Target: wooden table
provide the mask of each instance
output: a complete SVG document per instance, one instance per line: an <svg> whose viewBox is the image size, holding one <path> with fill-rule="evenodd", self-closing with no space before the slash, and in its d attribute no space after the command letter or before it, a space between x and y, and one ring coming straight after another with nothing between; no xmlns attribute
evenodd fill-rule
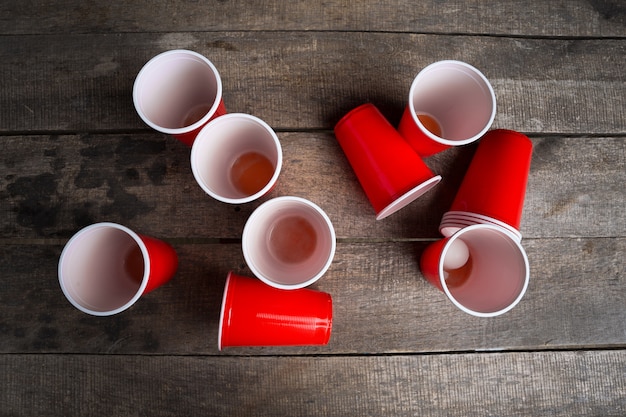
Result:
<svg viewBox="0 0 626 417"><path fill-rule="evenodd" d="M252 416L530 416L626 416L626 58L626 9L622 1L425 1L283 2L82 1L50 2L27 0L0 4L1 262L0 321L0 415L5 416ZM451 204L476 147L471 145L446 151L425 160L444 180L426 195L384 220L378 221L333 133L333 126L348 110L367 102L374 103L395 126L399 122L413 77L426 65L442 59L459 59L480 68L494 86L498 105L494 127L521 131L532 139L534 150L521 229L532 272L528 290L518 307L497 318L477 318L462 312L422 278L417 262L426 245L440 238L438 223ZM328 346L217 349L218 318L227 271L250 275L241 252L241 235L246 219L261 202L285 194L311 199L327 212L337 231L337 251L331 268L313 288L330 293L334 301L334 328ZM208 57L221 72L226 109L258 116L278 131L285 162L276 189L257 202L234 206L214 201L199 188L191 172L188 146L146 127L133 108L131 92L136 73L153 55L174 48L192 49ZM101 221L113 221L172 243L181 262L175 278L119 315L95 318L74 309L60 292L56 266L64 244L79 228Z"/></svg>

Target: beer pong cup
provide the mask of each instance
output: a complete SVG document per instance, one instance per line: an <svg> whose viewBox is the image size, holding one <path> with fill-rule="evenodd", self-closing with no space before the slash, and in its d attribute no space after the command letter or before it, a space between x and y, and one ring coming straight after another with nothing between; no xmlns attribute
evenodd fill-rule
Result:
<svg viewBox="0 0 626 417"><path fill-rule="evenodd" d="M332 263L336 247L336 239L333 225L324 211L314 203L300 197L285 196L272 199L260 205L250 216L245 224L242 236L242 251L247 264L255 276L270 286L285 290L298 289L312 284L322 277Z"/></svg>
<svg viewBox="0 0 626 417"><path fill-rule="evenodd" d="M278 178L282 165L282 150L280 142L276 134L269 125L255 116L239 113L233 113L222 116L211 121L201 130L193 144L191 154L191 165L194 177L204 191L217 200L232 204L240 204L252 201L264 195L272 189Z"/></svg>
<svg viewBox="0 0 626 417"><path fill-rule="evenodd" d="M415 78L410 88L409 99L398 128L400 133L421 157L427 157L451 147L468 144L480 138L490 127L494 120L496 112L496 98L492 87L487 79L479 70L464 62L452 60L446 60L433 63L424 68Z"/></svg>
<svg viewBox="0 0 626 417"><path fill-rule="evenodd" d="M58 273L61 289L71 304L80 310L91 315L102 316L112 315L128 309L143 295L168 282L176 272L178 261L176 253L170 245L158 239L138 234L126 227L118 224L105 222L90 225L77 232L66 244L61 254L58 267Z"/></svg>
<svg viewBox="0 0 626 417"><path fill-rule="evenodd" d="M489 317L503 314L519 303L527 288L529 280L529 267L526 253L517 239L503 228L489 224L475 224L461 229L453 235L430 244L423 253L420 260L420 268L425 278L433 285L445 293L452 303L466 313L481 317Z"/></svg>
<svg viewBox="0 0 626 417"><path fill-rule="evenodd" d="M368 103L353 109L338 122L334 129L335 135L370 202L376 213L376 219L380 220L403 208L439 183L441 176L434 174L374 105Z"/></svg>
<svg viewBox="0 0 626 417"><path fill-rule="evenodd" d="M133 88L133 98L135 109L143 121L152 128L160 132L171 135L187 145L191 146L200 129L212 119L226 113L222 97L222 85L220 76L215 66L205 57L198 53L187 50L170 50L157 55L147 62L137 75Z"/></svg>
<svg viewBox="0 0 626 417"><path fill-rule="evenodd" d="M226 347L245 346L249 347L264 346L287 346L326 345L330 339L332 327L332 300L330 294L309 289L301 289L290 291L273 288L256 279L242 276L229 272L224 291L219 324L218 345L219 351Z"/></svg>
<svg viewBox="0 0 626 417"><path fill-rule="evenodd" d="M444 214L443 220L454 217L477 223L505 224L507 229L514 230L519 234L522 213L531 161L532 143L529 138L522 134L511 130L498 129L491 131L484 135L479 144L448 213ZM454 232L440 227L444 236Z"/></svg>

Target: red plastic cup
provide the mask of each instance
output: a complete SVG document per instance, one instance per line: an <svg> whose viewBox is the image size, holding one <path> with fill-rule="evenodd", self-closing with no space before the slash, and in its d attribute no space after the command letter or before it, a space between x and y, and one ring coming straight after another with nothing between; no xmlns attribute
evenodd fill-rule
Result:
<svg viewBox="0 0 626 417"><path fill-rule="evenodd" d="M276 185L282 166L282 149L279 139L273 129L261 119L251 115L240 113L231 113L211 121L201 130L192 146L190 161L194 177L200 186L207 194L220 201L231 204L241 204L253 201L268 193Z"/></svg>
<svg viewBox="0 0 626 417"><path fill-rule="evenodd" d="M227 347L246 346L250 347L263 346L288 346L325 345L329 342L332 326L332 300L329 294L309 289L284 290L271 287L256 279L242 276L229 272L225 286L219 324L218 346L220 350Z"/></svg>
<svg viewBox="0 0 626 417"><path fill-rule="evenodd" d="M496 109L496 99L492 86L484 75L474 67L461 61L447 60L433 63L423 69L415 78L410 89L408 102L398 128L399 132L421 157L427 157L453 146L461 146L479 139L490 127L495 117Z"/></svg>
<svg viewBox="0 0 626 417"><path fill-rule="evenodd" d="M460 309L469 314L480 317L490 317L500 315L512 309L522 298L527 288L529 280L529 266L527 256L519 241L512 234L500 227L488 224L478 224L465 227L452 236L442 239L428 246L423 253L420 260L420 268L425 278L433 285L445 293L448 298Z"/></svg>
<svg viewBox="0 0 626 417"><path fill-rule="evenodd" d="M255 276L268 285L285 290L295 290L311 285L321 278L331 266L336 248L336 236L331 220L321 208L309 200L292 196L282 196L268 200L255 209L246 222L242 235L242 251L247 264Z"/></svg>
<svg viewBox="0 0 626 417"><path fill-rule="evenodd" d="M528 137L515 131L499 129L488 132L481 140L448 213L444 214L444 220L449 217L463 218L474 223L490 223L494 224L501 222L518 231L520 227L528 177L531 163L532 143ZM449 229L440 227L444 237L455 232L454 228Z"/></svg>
<svg viewBox="0 0 626 417"><path fill-rule="evenodd" d="M160 132L171 135L190 147L201 128L214 118L227 113L222 98L222 85L220 76L215 66L205 57L195 52L187 50L170 50L157 55L145 64L136 77L133 89L133 99L136 111L144 122L152 128Z"/></svg>
<svg viewBox="0 0 626 417"><path fill-rule="evenodd" d="M74 306L85 313L98 316L107 316L121 312L129 308L143 295L168 282L175 274L178 264L178 259L175 251L169 244L154 238L138 234L124 226L107 222L90 225L80 230L66 244L61 254L58 267L59 282L63 293Z"/></svg>
<svg viewBox="0 0 626 417"><path fill-rule="evenodd" d="M349 161L361 185L376 213L376 219L381 220L404 207L432 188L442 179L440 175L435 176L432 172L374 105L368 103L353 109L338 122L334 130L338 141Z"/></svg>

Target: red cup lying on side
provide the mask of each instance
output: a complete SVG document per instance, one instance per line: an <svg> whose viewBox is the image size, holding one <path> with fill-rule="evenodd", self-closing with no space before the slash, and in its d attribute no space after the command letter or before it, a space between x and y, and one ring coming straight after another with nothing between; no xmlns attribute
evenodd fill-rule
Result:
<svg viewBox="0 0 626 417"><path fill-rule="evenodd" d="M443 215L440 231L445 236L450 236L465 225L482 223L500 225L515 234L521 239L520 226L532 153L532 142L523 134L509 130L499 129L491 131L484 135L479 144L449 211Z"/></svg>
<svg viewBox="0 0 626 417"><path fill-rule="evenodd" d="M441 176L435 176L432 172L374 105L368 103L353 109L338 122L334 129L336 137L376 213L376 219L380 220L403 208L439 183Z"/></svg>
<svg viewBox="0 0 626 417"><path fill-rule="evenodd" d="M166 51L154 57L145 64L136 77L133 88L133 101L137 112L143 121L152 128L160 132L171 135L190 147L201 128L214 118L227 113L222 98L222 85L220 76L215 66L204 56L193 51L181 50Z"/></svg>
<svg viewBox="0 0 626 417"><path fill-rule="evenodd" d="M464 62L452 60L445 60L431 64L423 69L415 78L410 89L408 102L398 128L400 133L421 157L427 157L453 146L459 146L471 143L480 138L490 127L494 120L496 111L496 98L492 87L487 79L479 70Z"/></svg>
<svg viewBox="0 0 626 417"><path fill-rule="evenodd" d="M322 345L328 344L332 328L332 300L329 294L311 289L283 290L269 286L257 279L238 275L230 271L226 280L220 316L218 346L220 350L227 347L291 346Z"/></svg>
<svg viewBox="0 0 626 417"><path fill-rule="evenodd" d="M175 251L168 243L148 236L138 234L126 227L118 224L105 222L91 225L80 230L66 244L60 257L58 268L59 281L63 292L69 301L77 308L86 313L98 316L107 316L121 312L129 308L143 295L168 282L177 271L178 259Z"/></svg>
<svg viewBox="0 0 626 417"><path fill-rule="evenodd" d="M529 266L526 253L516 237L501 227L488 224L475 224L461 229L453 235L430 244L423 253L420 260L420 268L425 278L433 285L445 293L452 303L466 313L480 317L488 317L500 315L512 309L522 298L527 288L529 280Z"/></svg>

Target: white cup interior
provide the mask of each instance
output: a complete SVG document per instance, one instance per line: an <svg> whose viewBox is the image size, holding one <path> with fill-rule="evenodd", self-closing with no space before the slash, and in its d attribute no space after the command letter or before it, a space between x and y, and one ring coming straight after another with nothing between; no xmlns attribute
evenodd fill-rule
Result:
<svg viewBox="0 0 626 417"><path fill-rule="evenodd" d="M265 122L251 115L236 113L231 113L219 117L211 121L200 131L193 144L191 155L191 167L196 180L206 193L221 201L234 204L239 204L251 201L267 193L276 182L282 166L282 149L276 133ZM266 185L257 192L251 195L243 193L233 182L230 175L231 169L239 157L248 152L256 152L267 158L274 167L274 173Z"/></svg>
<svg viewBox="0 0 626 417"><path fill-rule="evenodd" d="M215 67L207 58L193 51L181 50L171 50L158 55L145 64L137 76L133 87L133 98L136 110L144 122L156 130L170 134L179 134L194 130L207 122L215 112L220 104L222 92L221 79ZM186 123L191 113L197 113L203 117L197 117L194 123Z"/></svg>
<svg viewBox="0 0 626 417"><path fill-rule="evenodd" d="M111 315L124 310L136 302L146 288L149 272L149 266L147 249L139 237L133 232L123 226L112 223L98 223L82 229L69 240L61 254L58 273L61 287L68 300L81 311L95 315Z"/></svg>
<svg viewBox="0 0 626 417"><path fill-rule="evenodd" d="M436 62L426 67L417 75L412 84L409 95L409 106L415 122L423 132L436 141L453 146L468 143L481 137L490 127L495 117L496 107L495 95L492 86L483 74L475 68L463 62L449 60ZM437 136L424 127L417 115L428 115L437 121L441 130L441 135Z"/></svg>
<svg viewBox="0 0 626 417"><path fill-rule="evenodd" d="M466 227L460 230L450 238L444 247L440 258L439 269L439 274L444 291L454 304L462 310L470 314L483 317L500 315L514 307L521 299L526 290L529 279L529 270L528 261L525 251L515 237L508 232L496 226L480 224ZM469 251L470 264L464 269L467 278L459 285L448 285L448 273L444 268L445 263L455 263L459 255L455 251L460 245L454 245L457 239L462 241Z"/></svg>
<svg viewBox="0 0 626 417"><path fill-rule="evenodd" d="M318 280L329 268L335 253L336 241L334 229L328 216L315 204L302 198L286 196L273 199L266 202L257 208L248 219L244 228L242 239L243 253L249 267L256 276L266 283L277 288L286 289L295 289L307 286ZM271 238L281 220L294 217L304 218L314 231L316 239L315 248L307 258L297 262L287 262L276 254L272 249Z"/></svg>

